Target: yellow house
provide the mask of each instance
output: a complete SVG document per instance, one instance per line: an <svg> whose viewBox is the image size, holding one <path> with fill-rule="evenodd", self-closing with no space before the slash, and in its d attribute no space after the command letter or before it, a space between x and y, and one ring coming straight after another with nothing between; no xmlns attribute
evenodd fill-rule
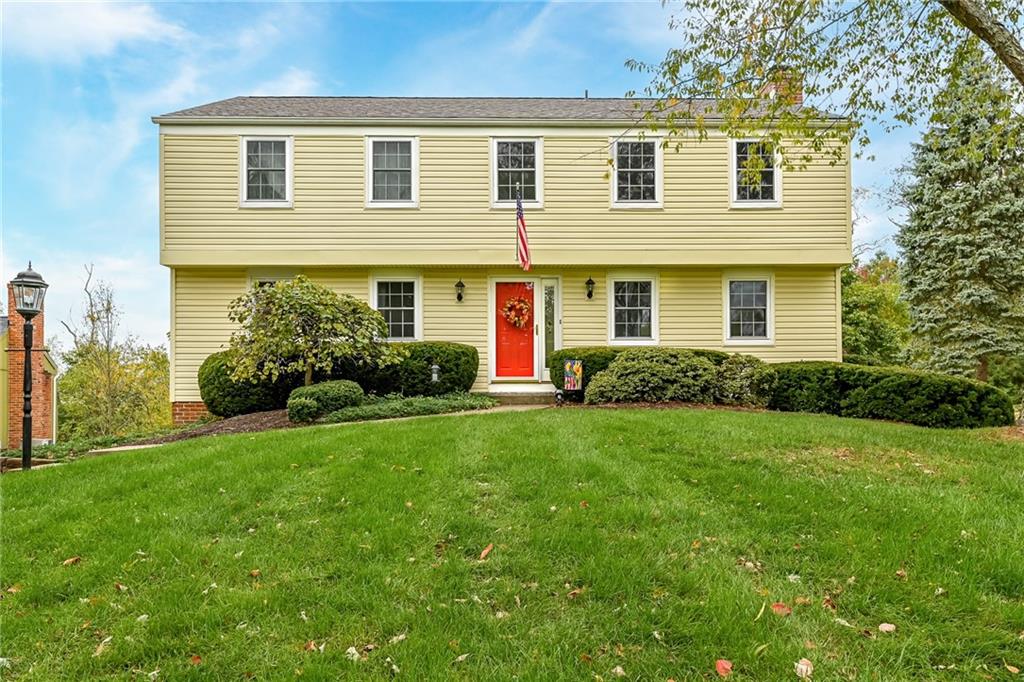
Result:
<svg viewBox="0 0 1024 682"><path fill-rule="evenodd" d="M744 351L770 361L841 359L840 268L851 260L851 203L849 153L840 164L821 152L800 169L783 169L771 150L753 140L728 138L713 127L705 139L662 145L662 136L638 126L634 99L489 98L238 97L153 118L160 128L160 259L171 275L171 396L179 422L200 414L197 367L229 339L228 303L254 283L304 274L340 292L363 298L385 315L394 340L454 340L476 346L482 359L474 391L503 392L550 391L545 358L556 348L583 345L660 345ZM516 253L516 187L521 194L533 265L528 272L518 267ZM756 184L737 169L748 154L763 154L767 165ZM506 311L529 306L528 324L509 324Z"/></svg>

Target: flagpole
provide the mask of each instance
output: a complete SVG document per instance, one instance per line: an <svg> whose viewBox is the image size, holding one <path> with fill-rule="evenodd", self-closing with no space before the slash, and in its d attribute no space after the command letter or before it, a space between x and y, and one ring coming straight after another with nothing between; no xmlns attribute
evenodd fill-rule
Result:
<svg viewBox="0 0 1024 682"><path fill-rule="evenodd" d="M517 262L521 263L521 254L520 249L521 249L519 237L518 208L521 201L521 196L520 183L516 182L517 213L516 218L516 229L515 233L516 251L516 258Z"/></svg>

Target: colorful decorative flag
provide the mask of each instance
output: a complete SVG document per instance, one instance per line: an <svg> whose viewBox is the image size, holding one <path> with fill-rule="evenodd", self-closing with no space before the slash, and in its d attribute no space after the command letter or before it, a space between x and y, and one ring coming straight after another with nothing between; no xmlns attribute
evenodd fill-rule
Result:
<svg viewBox="0 0 1024 682"><path fill-rule="evenodd" d="M520 264L524 271L529 271L531 267L531 259L526 225L523 210L521 198L521 192L517 185L516 206L517 228L517 256Z"/></svg>

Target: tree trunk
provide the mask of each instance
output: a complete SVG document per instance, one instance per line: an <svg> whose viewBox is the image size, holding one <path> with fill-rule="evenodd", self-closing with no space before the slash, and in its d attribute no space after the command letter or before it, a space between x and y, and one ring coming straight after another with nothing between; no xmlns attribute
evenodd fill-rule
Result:
<svg viewBox="0 0 1024 682"><path fill-rule="evenodd" d="M313 381L313 367L310 363L307 367L305 371L304 381L304 385L308 386L312 385Z"/></svg>
<svg viewBox="0 0 1024 682"><path fill-rule="evenodd" d="M987 382L989 378L989 360L987 356L982 356L979 360L976 369L976 378L980 381Z"/></svg>
<svg viewBox="0 0 1024 682"><path fill-rule="evenodd" d="M1024 88L1024 49L1011 31L996 17L991 14L983 2L976 0L939 0L940 4L965 27L988 45Z"/></svg>

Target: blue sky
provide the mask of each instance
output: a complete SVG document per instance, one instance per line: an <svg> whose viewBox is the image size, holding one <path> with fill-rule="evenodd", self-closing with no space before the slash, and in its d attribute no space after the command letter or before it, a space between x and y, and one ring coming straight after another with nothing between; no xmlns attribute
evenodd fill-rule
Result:
<svg viewBox="0 0 1024 682"><path fill-rule="evenodd" d="M174 4L26 4L3 2L2 31L2 278L7 281L30 259L52 286L47 301L47 337L62 337L59 321L76 316L85 264L94 263L97 276L113 284L124 314L123 329L150 343L165 343L168 324L168 273L157 262L157 129L150 116L231 96L251 94L342 95L551 96L619 96L647 85L646 78L624 68L628 57L656 62L675 41L667 26L670 11L657 2L616 3ZM888 186L890 170L900 164L916 132L903 131L896 135L875 134L869 160L854 160L854 184L878 191ZM855 240L872 241L892 233L884 201L877 197L865 203Z"/></svg>

